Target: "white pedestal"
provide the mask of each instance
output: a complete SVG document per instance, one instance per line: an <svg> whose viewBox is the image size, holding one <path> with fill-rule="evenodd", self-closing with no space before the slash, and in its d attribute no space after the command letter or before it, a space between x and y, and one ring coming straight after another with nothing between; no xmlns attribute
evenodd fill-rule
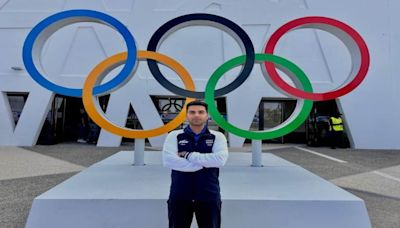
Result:
<svg viewBox="0 0 400 228"><path fill-rule="evenodd" d="M220 177L222 201L222 228L259 228L263 227L276 228L371 228L370 223L364 201L300 167L271 154L263 154L263 167L251 167L251 154L232 152L226 166L221 169ZM161 166L161 152L145 152L145 166L132 166L132 152L122 151L92 166L37 197L33 203L26 226L28 228L77 228L122 227L155 228L168 227L166 202L168 197L170 181L170 170ZM191 227L197 227L194 223Z"/></svg>

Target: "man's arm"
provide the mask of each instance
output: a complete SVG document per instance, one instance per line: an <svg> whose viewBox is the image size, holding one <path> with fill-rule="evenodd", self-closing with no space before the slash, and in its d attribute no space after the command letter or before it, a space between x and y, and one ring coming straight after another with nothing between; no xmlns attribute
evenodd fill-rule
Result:
<svg viewBox="0 0 400 228"><path fill-rule="evenodd" d="M164 167L167 167L174 170L185 172L194 172L199 170L203 168L201 165L195 164L191 162L184 158L178 156L177 136L176 132L171 132L167 137L164 143L163 152L162 151L163 163Z"/></svg>
<svg viewBox="0 0 400 228"><path fill-rule="evenodd" d="M188 155L187 158L190 162L206 167L220 167L224 166L228 158L228 152L227 141L225 137L222 133L218 132L215 132L215 136L216 136L212 150L212 153L205 153L193 152Z"/></svg>

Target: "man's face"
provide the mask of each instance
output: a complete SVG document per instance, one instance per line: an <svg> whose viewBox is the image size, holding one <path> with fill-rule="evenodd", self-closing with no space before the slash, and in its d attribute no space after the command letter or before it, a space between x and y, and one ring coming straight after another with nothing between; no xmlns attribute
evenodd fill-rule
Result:
<svg viewBox="0 0 400 228"><path fill-rule="evenodd" d="M208 114L205 107L200 105L193 105L189 107L187 111L187 119L189 122L191 126L202 126L207 122L208 118Z"/></svg>

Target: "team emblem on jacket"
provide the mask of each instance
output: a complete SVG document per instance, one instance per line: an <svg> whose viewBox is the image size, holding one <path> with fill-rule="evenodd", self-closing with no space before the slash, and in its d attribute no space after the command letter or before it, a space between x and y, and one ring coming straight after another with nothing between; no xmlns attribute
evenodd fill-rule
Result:
<svg viewBox="0 0 400 228"><path fill-rule="evenodd" d="M185 139L181 140L177 143L180 145L186 145L189 141Z"/></svg>
<svg viewBox="0 0 400 228"><path fill-rule="evenodd" d="M212 139L207 139L206 142L207 146L212 146L214 142L214 140Z"/></svg>

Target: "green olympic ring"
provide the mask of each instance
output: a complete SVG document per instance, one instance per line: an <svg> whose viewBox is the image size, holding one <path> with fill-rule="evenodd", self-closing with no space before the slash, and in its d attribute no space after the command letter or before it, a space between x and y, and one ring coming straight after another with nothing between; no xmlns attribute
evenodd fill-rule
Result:
<svg viewBox="0 0 400 228"><path fill-rule="evenodd" d="M230 60L221 65L211 76L206 86L205 93L205 101L208 105L209 113L215 122L223 129L238 136L256 140L271 139L283 136L293 131L301 125L306 120L312 109L313 105L313 101L311 100L298 99L296 107L294 111L288 119L281 124L271 129L263 131L250 131L241 129L233 125L226 120L223 117L218 110L214 102L216 85L220 78L229 70L244 63L246 59L245 55L240 56ZM312 86L309 80L303 71L298 66L286 59L270 54L255 54L255 61L262 62L268 61L276 64L278 68L282 70L293 80L297 87L301 86L304 91L309 92L313 92Z"/></svg>

